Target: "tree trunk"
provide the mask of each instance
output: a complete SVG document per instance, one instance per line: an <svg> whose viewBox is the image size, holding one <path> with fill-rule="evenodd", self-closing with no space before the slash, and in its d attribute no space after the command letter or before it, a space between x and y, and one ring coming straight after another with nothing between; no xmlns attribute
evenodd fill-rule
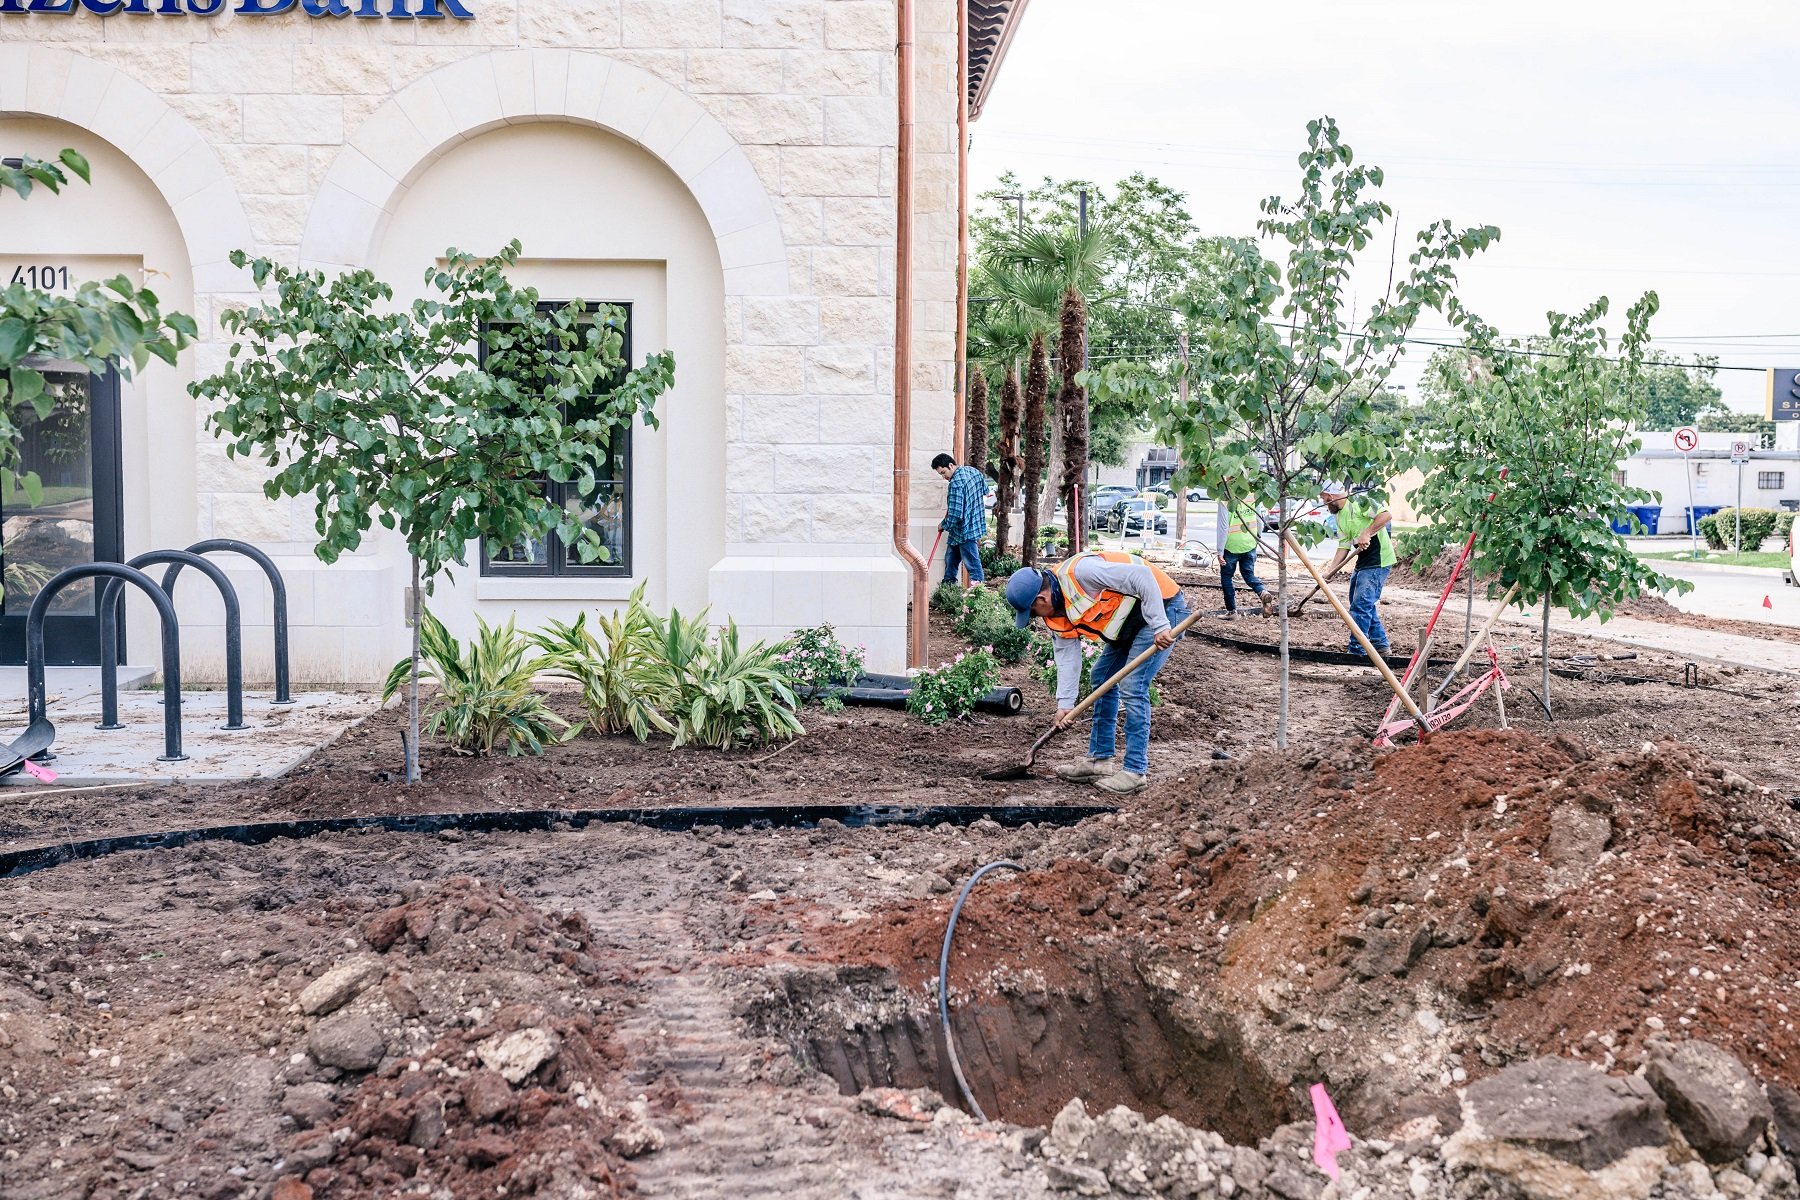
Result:
<svg viewBox="0 0 1800 1200"><path fill-rule="evenodd" d="M1008 366L1003 380L1000 407L1000 426L995 465L997 488L995 512L996 522L996 554L1007 554L1010 539L1012 506L1017 497L1020 469L1018 445L1022 408L1022 398L1016 369Z"/></svg>
<svg viewBox="0 0 1800 1200"><path fill-rule="evenodd" d="M1070 288L1064 295L1061 312L1059 351L1062 378L1058 404L1064 459L1060 481L1068 516L1071 553L1084 548L1085 523L1082 519L1080 496L1087 472L1089 453L1088 400L1084 389L1076 380L1082 368L1086 333L1086 313L1083 299L1077 290Z"/></svg>
<svg viewBox="0 0 1800 1200"><path fill-rule="evenodd" d="M991 474L989 470L989 398L987 381L979 365L971 365L968 383L968 419L965 454L968 465L974 466L985 474Z"/></svg>
<svg viewBox="0 0 1800 1200"><path fill-rule="evenodd" d="M1286 479L1281 477L1278 481L1278 519L1277 542L1278 580L1277 595L1283 599L1279 604L1279 708L1277 734L1277 749L1286 749L1288 742L1290 703L1290 625L1289 606L1285 601L1288 590L1287 513L1285 501L1287 497Z"/></svg>
<svg viewBox="0 0 1800 1200"><path fill-rule="evenodd" d="M1547 718L1553 720L1551 704L1550 631L1551 600L1547 591L1543 603L1541 634L1541 684L1543 701Z"/></svg>
<svg viewBox="0 0 1800 1200"><path fill-rule="evenodd" d="M408 731L404 759L404 777L407 784L417 783L420 779L419 758L420 736L419 687L421 652L420 643L423 612L419 558L415 554L411 560L411 589L412 610L411 651L411 672L408 691Z"/></svg>
<svg viewBox="0 0 1800 1200"><path fill-rule="evenodd" d="M1048 358L1045 340L1041 333L1033 336L1026 383L1022 438L1023 476L1023 500L1022 561L1031 566L1037 562L1037 542L1040 523L1039 494L1044 475L1046 401L1048 396Z"/></svg>

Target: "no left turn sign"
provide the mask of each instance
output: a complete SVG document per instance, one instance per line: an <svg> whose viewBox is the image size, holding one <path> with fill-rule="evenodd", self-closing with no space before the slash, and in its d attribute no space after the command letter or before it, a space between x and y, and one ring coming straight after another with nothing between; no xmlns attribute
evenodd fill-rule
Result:
<svg viewBox="0 0 1800 1200"><path fill-rule="evenodd" d="M1676 430L1673 435L1675 448L1682 452L1690 452L1697 447L1699 439L1697 431L1691 427L1683 427Z"/></svg>

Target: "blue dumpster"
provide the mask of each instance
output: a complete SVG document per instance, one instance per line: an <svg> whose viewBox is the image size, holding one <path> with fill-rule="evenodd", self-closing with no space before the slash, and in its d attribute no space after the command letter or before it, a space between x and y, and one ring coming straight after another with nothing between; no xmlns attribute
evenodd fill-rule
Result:
<svg viewBox="0 0 1800 1200"><path fill-rule="evenodd" d="M1610 527L1612 532L1623 535L1629 535L1635 532L1632 520L1628 517L1624 519L1614 519L1610 521Z"/></svg>
<svg viewBox="0 0 1800 1200"><path fill-rule="evenodd" d="M1643 526L1645 535L1657 535L1661 518L1662 506L1658 505L1629 506L1629 511Z"/></svg>
<svg viewBox="0 0 1800 1200"><path fill-rule="evenodd" d="M1686 508L1687 520L1687 533L1691 535L1698 533L1697 525L1699 521L1718 512L1724 506L1712 505L1697 505Z"/></svg>

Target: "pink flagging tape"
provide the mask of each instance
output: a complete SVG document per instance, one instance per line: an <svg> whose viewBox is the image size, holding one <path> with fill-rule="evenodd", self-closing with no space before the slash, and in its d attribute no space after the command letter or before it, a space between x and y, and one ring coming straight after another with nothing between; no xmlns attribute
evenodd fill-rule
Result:
<svg viewBox="0 0 1800 1200"><path fill-rule="evenodd" d="M1336 1155L1352 1148L1351 1139L1323 1083L1314 1083L1309 1090L1315 1116L1315 1139L1313 1155L1315 1164L1334 1181L1341 1177Z"/></svg>
<svg viewBox="0 0 1800 1200"><path fill-rule="evenodd" d="M27 758L23 762L22 766L24 771L39 781L46 783L53 782L58 779L57 774Z"/></svg>

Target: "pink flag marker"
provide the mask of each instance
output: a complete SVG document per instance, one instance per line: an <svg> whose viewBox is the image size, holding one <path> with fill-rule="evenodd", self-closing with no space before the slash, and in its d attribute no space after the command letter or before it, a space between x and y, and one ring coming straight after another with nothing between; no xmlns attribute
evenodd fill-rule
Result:
<svg viewBox="0 0 1800 1200"><path fill-rule="evenodd" d="M22 766L24 771L40 782L47 783L55 781L58 777L55 773L28 758L23 761Z"/></svg>
<svg viewBox="0 0 1800 1200"><path fill-rule="evenodd" d="M1336 1154L1350 1149L1352 1145L1350 1137L1323 1084L1317 1083L1311 1086L1310 1093L1315 1115L1315 1128L1314 1161L1333 1181L1341 1177Z"/></svg>

